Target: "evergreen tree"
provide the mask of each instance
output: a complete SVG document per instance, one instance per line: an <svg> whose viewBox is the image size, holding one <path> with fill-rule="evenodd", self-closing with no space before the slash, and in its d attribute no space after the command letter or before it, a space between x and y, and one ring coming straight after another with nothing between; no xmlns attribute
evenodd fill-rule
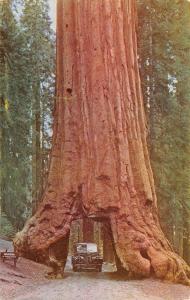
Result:
<svg viewBox="0 0 190 300"><path fill-rule="evenodd" d="M189 240L190 188L190 84L189 80L190 72L190 4L186 1L181 2L168 0L166 1L150 1L139 1L139 50L144 99L150 128L149 141L152 162L158 197L158 202L163 228L168 237L175 247L178 252L183 256L183 248L187 253L190 250L185 250L189 244ZM188 255L184 253L184 257L189 262Z"/></svg>
<svg viewBox="0 0 190 300"><path fill-rule="evenodd" d="M50 20L48 14L48 7L47 0L36 1L36 0L31 1L25 0L24 5L23 14L21 18L21 25L24 32L25 45L27 45L25 52L25 65L27 68L27 81L29 89L27 94L31 101L32 127L32 187L33 209L34 211L36 209L39 196L41 196L41 188L43 185L43 180L42 167L44 163L45 147L47 147L47 130L51 130L47 127L47 123L51 121L51 110L52 106L50 103L54 93L54 40L53 33L50 26Z"/></svg>
<svg viewBox="0 0 190 300"><path fill-rule="evenodd" d="M5 5L4 12L1 19L5 33L6 32L4 44L4 49L6 60L6 68L7 72L1 77L1 84L6 92L4 103L4 107L1 109L3 137L3 143L1 148L3 168L1 172L2 202L3 210L16 229L17 230L22 227L25 220L31 213L32 205L32 186L34 195L34 184L37 191L35 201L40 189L40 180L37 186L36 180L44 177L44 170L47 170L47 163L50 144L50 134L52 115L52 106L54 94L54 35L50 28L50 21L48 15L48 10L47 1L23 1L23 3L19 3L15 1ZM15 10L19 7L24 9L22 13ZM33 164L36 168L31 168ZM33 176L35 171L36 177Z"/></svg>
<svg viewBox="0 0 190 300"><path fill-rule="evenodd" d="M24 211L23 204L25 199L26 203L27 186L24 190L23 180L24 182L26 179L25 172L27 172L25 164L25 158L27 154L21 146L19 152L18 149L20 144L25 146L26 142L24 136L21 131L22 125L22 113L26 106L22 106L20 102L22 99L20 96L20 84L21 77L18 72L21 59L21 55L20 51L21 47L21 41L19 31L13 12L13 1L3 1L1 8L1 38L2 42L1 61L2 68L1 69L1 131L2 135L1 148L1 166L2 164L1 173L1 187L2 209L6 214L9 219L10 217L12 222L16 227L18 222L22 222L22 215ZM20 218L16 219L16 215L20 215ZM23 128L25 131L25 124Z"/></svg>

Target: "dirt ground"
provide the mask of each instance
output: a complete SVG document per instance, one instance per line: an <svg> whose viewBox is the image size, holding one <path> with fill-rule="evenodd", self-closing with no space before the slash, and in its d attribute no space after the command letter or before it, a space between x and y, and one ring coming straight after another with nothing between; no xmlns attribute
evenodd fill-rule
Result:
<svg viewBox="0 0 190 300"><path fill-rule="evenodd" d="M0 300L85 300L162 300L190 300L190 288L185 286L172 284L151 279L143 280L141 281L137 280L129 281L110 270L114 270L112 265L104 264L102 273L89 272L87 273L73 273L71 267L70 259L68 259L64 279L49 280L45 278L45 274L49 270L46 266L21 258L17 261L17 266L15 269L12 262L0 263ZM6 241L0 240L0 250L12 249L11 243Z"/></svg>

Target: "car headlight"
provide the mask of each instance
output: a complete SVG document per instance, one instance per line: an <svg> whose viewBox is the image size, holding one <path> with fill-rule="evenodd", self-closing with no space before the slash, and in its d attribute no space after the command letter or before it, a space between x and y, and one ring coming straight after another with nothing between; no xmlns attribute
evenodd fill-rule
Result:
<svg viewBox="0 0 190 300"><path fill-rule="evenodd" d="M80 256L76 256L78 257L73 257L73 260L76 261L80 261L84 260L84 257Z"/></svg>

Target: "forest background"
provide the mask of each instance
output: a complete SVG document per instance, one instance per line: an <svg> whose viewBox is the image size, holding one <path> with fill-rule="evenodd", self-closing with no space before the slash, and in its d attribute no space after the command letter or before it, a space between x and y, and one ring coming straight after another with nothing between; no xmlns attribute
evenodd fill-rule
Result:
<svg viewBox="0 0 190 300"><path fill-rule="evenodd" d="M22 228L27 218L34 213L38 205L45 187L48 171L51 143L53 116L53 111L55 100L55 45L56 41L54 29L50 16L49 1L45 0L8 0L0 2L0 237L12 238L16 232ZM147 117L148 137L149 148L154 175L158 200L158 206L162 229L178 253L190 264L190 5L189 1L165 0L137 0L138 14L138 39L139 61L145 109ZM108 247L106 230L99 224L84 220L72 225L71 244L77 240L96 241L101 248L105 258L112 260L112 256Z"/></svg>

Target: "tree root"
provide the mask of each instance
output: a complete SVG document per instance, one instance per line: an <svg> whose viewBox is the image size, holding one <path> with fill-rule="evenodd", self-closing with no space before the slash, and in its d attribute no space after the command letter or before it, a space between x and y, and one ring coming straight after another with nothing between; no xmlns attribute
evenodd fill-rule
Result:
<svg viewBox="0 0 190 300"><path fill-rule="evenodd" d="M183 259L171 250L171 246L169 245L162 232L159 232L163 237L162 243L158 243L158 239L155 239L157 235L156 233L151 237L145 234L140 233L133 228L132 231L128 224L123 221L117 221L117 227L113 226L112 227L114 242L117 254L123 268L127 270L130 277L133 278L143 278L154 277L159 279L166 280L171 282L184 284L186 285L190 285L190 268ZM158 227L154 227L157 231L161 231ZM146 227L144 227L144 231L146 232Z"/></svg>

